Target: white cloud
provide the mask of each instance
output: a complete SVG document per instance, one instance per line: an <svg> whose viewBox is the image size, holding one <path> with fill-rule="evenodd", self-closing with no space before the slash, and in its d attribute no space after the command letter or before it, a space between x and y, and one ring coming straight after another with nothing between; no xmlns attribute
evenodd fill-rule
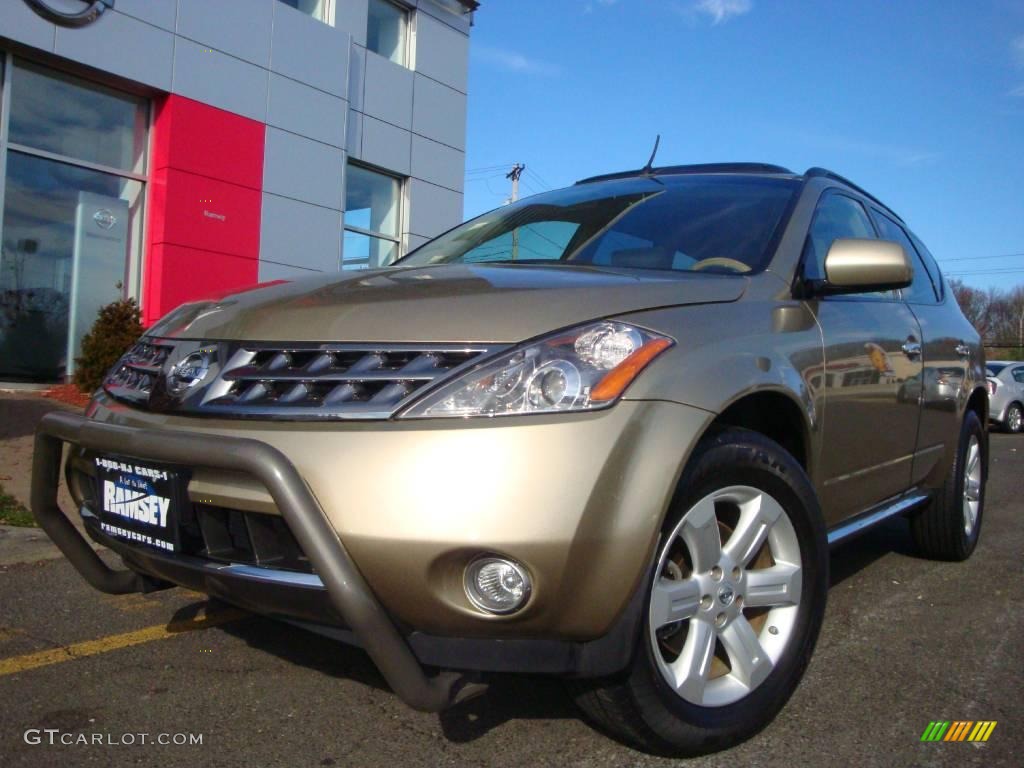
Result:
<svg viewBox="0 0 1024 768"><path fill-rule="evenodd" d="M752 0L698 0L693 7L694 11L708 16L715 25L725 22L734 17L743 15L751 11L753 6Z"/></svg>
<svg viewBox="0 0 1024 768"><path fill-rule="evenodd" d="M490 64L497 68L510 72L527 75L554 75L559 74L561 70L558 66L542 60L530 57L513 50L474 43L471 43L471 56L482 62Z"/></svg>

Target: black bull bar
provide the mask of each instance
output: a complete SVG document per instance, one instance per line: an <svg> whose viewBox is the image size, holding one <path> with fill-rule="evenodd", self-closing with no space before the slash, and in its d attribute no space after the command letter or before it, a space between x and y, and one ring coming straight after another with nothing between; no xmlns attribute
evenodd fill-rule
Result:
<svg viewBox="0 0 1024 768"><path fill-rule="evenodd" d="M437 712L480 691L480 686L463 675L447 670L429 678L390 617L376 598L330 523L308 485L285 455L268 444L251 439L177 431L160 431L101 423L76 414L52 412L42 418L36 430L31 485L31 509L40 526L91 586L101 591L116 594L145 591L146 581L141 575L129 570L112 570L100 558L60 508L57 498L64 442L94 451L107 452L137 459L244 472L261 481L323 583L331 601L396 694L408 705L420 711Z"/></svg>

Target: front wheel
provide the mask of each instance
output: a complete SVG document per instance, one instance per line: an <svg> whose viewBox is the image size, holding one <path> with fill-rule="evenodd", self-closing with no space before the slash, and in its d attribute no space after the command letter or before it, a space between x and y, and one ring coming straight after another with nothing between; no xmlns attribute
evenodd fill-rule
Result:
<svg viewBox="0 0 1024 768"><path fill-rule="evenodd" d="M702 442L680 484L681 492L664 526L658 560L648 587L648 602L632 667L617 679L587 682L576 698L586 713L607 730L650 752L678 756L700 754L726 748L756 733L770 721L789 698L801 678L817 638L825 608L828 580L828 554L823 522L814 493L803 469L781 446L753 432L729 428Z"/></svg>

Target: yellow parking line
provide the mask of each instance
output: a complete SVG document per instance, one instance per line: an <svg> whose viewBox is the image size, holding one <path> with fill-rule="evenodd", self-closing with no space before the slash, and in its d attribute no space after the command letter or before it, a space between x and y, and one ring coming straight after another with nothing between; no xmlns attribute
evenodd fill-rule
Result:
<svg viewBox="0 0 1024 768"><path fill-rule="evenodd" d="M129 632L77 643L59 648L21 655L0 660L0 676L14 674L45 666L104 653L157 640L164 639L183 633L221 625L247 617L249 613L236 609L223 609L213 614L206 614L194 618L172 622L166 625L156 625Z"/></svg>

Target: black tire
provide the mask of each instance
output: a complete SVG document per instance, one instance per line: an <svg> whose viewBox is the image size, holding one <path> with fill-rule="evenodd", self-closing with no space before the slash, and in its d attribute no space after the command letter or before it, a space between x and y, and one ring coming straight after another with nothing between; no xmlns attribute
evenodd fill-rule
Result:
<svg viewBox="0 0 1024 768"><path fill-rule="evenodd" d="M1007 433L1016 434L1021 432L1024 427L1022 424L1022 418L1024 414L1021 404L1014 402L1008 406L1004 423L1004 429ZM1015 429L1011 425L1015 423L1018 425ZM1016 413L1016 418L1013 417Z"/></svg>
<svg viewBox="0 0 1024 768"><path fill-rule="evenodd" d="M962 561L970 556L977 544L983 520L985 489L988 472L988 445L987 436L977 415L972 411L966 411L962 424L955 456L948 470L942 487L938 489L929 505L910 520L912 534L919 551L925 556L933 559L951 561ZM964 492L964 465L972 437L978 441L981 465L981 479L979 505L976 519L970 532L965 531Z"/></svg>
<svg viewBox="0 0 1024 768"><path fill-rule="evenodd" d="M814 490L800 464L778 444L757 433L740 429L724 429L706 437L696 450L682 478L662 533L667 536L695 503L714 491L736 485L746 485L769 493L781 505L797 536L802 566L801 596L789 641L767 678L737 701L721 706L701 706L687 701L667 684L657 667L648 632L649 595L658 574L648 581L644 613L631 666L617 677L574 683L577 703L590 719L606 732L648 752L668 756L692 756L725 749L757 733L771 721L789 699L803 675L818 636L827 600L829 557L824 523Z"/></svg>

